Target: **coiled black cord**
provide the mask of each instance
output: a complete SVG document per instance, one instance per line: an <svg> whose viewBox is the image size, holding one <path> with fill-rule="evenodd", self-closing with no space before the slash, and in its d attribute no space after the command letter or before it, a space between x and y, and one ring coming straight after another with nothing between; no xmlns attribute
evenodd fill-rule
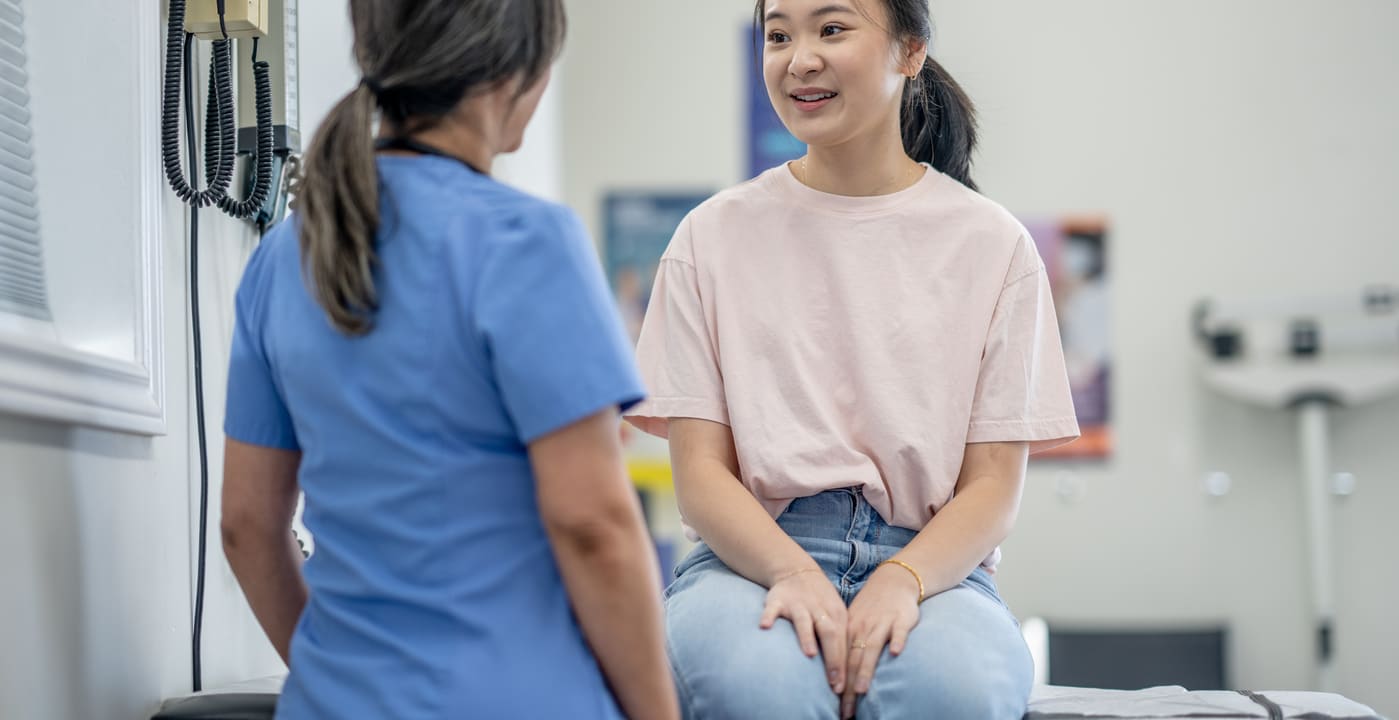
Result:
<svg viewBox="0 0 1399 720"><path fill-rule="evenodd" d="M270 64L257 59L258 39L253 40L253 66L256 104L257 139L251 191L245 200L235 200L228 192L232 183L237 147L237 131L232 82L233 49L231 40L226 38L213 42L205 125L206 160L204 166L207 189L201 191L190 185L181 165L179 131L181 74L190 72L187 56L192 52L191 36L183 30L187 0L170 0L162 113L162 157L166 174L172 189L181 200L196 207L216 205L227 214L238 219L253 219L266 201L272 186L274 142ZM221 11L220 23L223 28L224 19Z"/></svg>
<svg viewBox="0 0 1399 720"><path fill-rule="evenodd" d="M219 124L219 130L227 140L221 139L218 143L217 161L206 164L215 169L207 190L199 191L190 185L181 166L179 127L180 119L181 81L191 63L185 62L192 49L192 36L184 32L185 0L170 0L169 7L161 124L163 165L172 189L182 201L197 207L213 204L226 194L232 179L236 137L235 118L229 117ZM216 102L231 109L233 100L231 82L232 49L230 41L225 40L214 43L211 93L217 93Z"/></svg>
<svg viewBox="0 0 1399 720"><path fill-rule="evenodd" d="M231 186L236 148L236 139L234 135L233 96L228 74L229 62L220 62L221 57L230 53L230 41L216 41L213 48L214 60L210 66L204 134L206 184L211 187L220 186L226 189Z"/></svg>
<svg viewBox="0 0 1399 720"><path fill-rule="evenodd" d="M252 52L256 100L256 114L257 142L253 186L247 199L238 202L226 194L218 200L218 206L226 213L238 219L249 219L255 217L266 200L271 186L273 170L274 137L273 130L270 67L269 62L256 60L258 40L254 39Z"/></svg>

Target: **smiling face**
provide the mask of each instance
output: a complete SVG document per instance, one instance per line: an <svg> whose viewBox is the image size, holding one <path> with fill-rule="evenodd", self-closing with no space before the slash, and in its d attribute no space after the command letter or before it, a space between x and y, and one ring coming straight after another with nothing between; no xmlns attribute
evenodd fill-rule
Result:
<svg viewBox="0 0 1399 720"><path fill-rule="evenodd" d="M890 26L885 3L880 0L767 0L764 9L764 76L769 98L780 119L799 141L815 146L837 145L869 133L897 131L902 94L906 78L922 67L926 45L893 40L886 29Z"/></svg>

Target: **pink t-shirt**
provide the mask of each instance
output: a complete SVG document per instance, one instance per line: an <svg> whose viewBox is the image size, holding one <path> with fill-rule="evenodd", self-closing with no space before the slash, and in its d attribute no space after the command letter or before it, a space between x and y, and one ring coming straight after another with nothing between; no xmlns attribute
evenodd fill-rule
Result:
<svg viewBox="0 0 1399 720"><path fill-rule="evenodd" d="M645 432L666 437L668 417L700 418L730 425L744 484L774 518L794 499L859 485L865 497L889 524L919 531L952 496L968 442L1028 441L1033 452L1068 442L1079 435L1046 271L1029 234L1007 210L933 169L909 189L873 198L832 195L806 187L783 165L715 196L687 215L663 256L638 345L639 363L652 398L628 412L628 420Z"/></svg>

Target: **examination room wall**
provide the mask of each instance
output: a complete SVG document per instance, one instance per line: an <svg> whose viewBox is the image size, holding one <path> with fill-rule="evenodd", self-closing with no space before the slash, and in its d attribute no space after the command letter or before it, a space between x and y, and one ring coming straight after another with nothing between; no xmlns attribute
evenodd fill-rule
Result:
<svg viewBox="0 0 1399 720"><path fill-rule="evenodd" d="M198 506L198 458L194 431L186 212L157 175L163 205L160 219L164 342L165 435L151 438L0 415L0 586L0 696L0 718L147 718L163 698L189 693ZM224 386L236 284L257 234L210 208L200 212L201 308L210 473L209 543L203 627L203 681L207 688L283 672L283 666L260 631L223 558L218 536ZM140 48L138 21L151 20L163 30L164 18L151 11L138 18L109 2L78 0L79 7L29 2L25 22L31 56L63 52L74 32L86 32L130 63L112 65L116 88L135 87L141 55L162 59L163 43ZM317 2L300 4L301 115L304 146L329 109L358 82L346 3ZM561 192L559 92L551 90L541 104L523 150L496 166L499 178L556 200ZM116 144L159 129L136 122L138 100L116 91L108 126L100 130ZM42 63L32 62L31 90L37 110L78 96L71 77L42 72ZM81 255L48 257L51 271L70 280L53 286L54 293L104 286L83 274L107 271ZM43 155L43 139L75 125L70 121L51 124L36 110L35 131L40 166L61 160ZM80 234L96 243L107 237L102 215L78 218ZM40 210L71 213L73 200L53 195ZM83 295L72 306L90 307L113 299ZM116 152L92 161L109 165L125 158Z"/></svg>
<svg viewBox="0 0 1399 720"><path fill-rule="evenodd" d="M148 718L163 698L190 692L198 461L194 437L185 211L157 173L163 205L158 223L162 239L159 317L164 327L165 435L151 438L0 415L0 630L0 719ZM200 212L201 302L211 484L208 569L203 628L203 679L210 688L282 671L282 665L256 625L222 556L218 535L224 382L236 284L257 234L210 208ZM136 86L139 55L161 58L163 43L139 47L137 17L155 23L158 38L165 19L157 12L132 14L124 4L82 0L74 4L26 3L38 165L73 161L45 151L45 139L74 125L44 114L63 98L80 97L76 79L46 73L40 55L72 51L74 35L88 37L92 54L113 59L102 71L113 75L117 95ZM302 3L303 122L313 128L339 94L355 84L343 3ZM138 98L122 96L104 109L100 132L113 139L110 154L85 159L103 171L125 160L124 148L136 134L159 132L136 121ZM56 198L63 183L44 184L40 175L41 211L73 213L90 242L113 242L100 213L82 217L81 198ZM83 274L111 271L83 257L48 257L52 274L76 273L75 280L54 286L54 292L83 292ZM114 299L88 296L80 301L99 305ZM159 163L156 155L139 161Z"/></svg>
<svg viewBox="0 0 1399 720"><path fill-rule="evenodd" d="M1399 280L1399 243L1393 215L1399 190L1399 50L1393 39L1399 5L1383 0L1117 2L1112 0L969 2L933 1L937 55L980 105L983 135L976 175L985 193L1022 215L1101 212L1110 219L1114 454L1106 462L1036 463L998 581L1015 613L1073 625L1154 626L1228 625L1232 685L1256 688L1308 687L1311 651L1296 429L1290 416L1225 401L1201 388L1189 320L1192 303L1204 297L1342 290ZM564 196L601 233L600 202L610 189L716 189L742 181L746 165L741 24L752 14L748 1L574 0L565 64ZM1392 519L1399 502L1399 399L1336 414L1332 468L1358 476L1357 494L1334 502L1339 691L1399 716L1399 526ZM1213 470L1230 474L1233 489L1221 498L1205 494L1202 479Z"/></svg>
<svg viewBox="0 0 1399 720"><path fill-rule="evenodd" d="M1399 242L1390 216L1399 193L1399 48L1393 40L1399 7L1387 0L1113 2L1109 0L932 2L939 30L936 53L981 105L984 135L977 173L985 192L1019 213L1102 212L1111 221L1115 453L1108 462L1036 464L998 582L1017 615L1073 624L1229 624L1233 685L1264 689L1305 687L1310 649L1295 430L1289 416L1240 406L1202 390L1189 334L1189 307L1204 296L1354 289L1367 282L1399 280ZM162 189L165 436L152 438L0 417L0 718L143 718L166 696L187 693L197 504L184 209ZM752 10L748 0L569 0L571 26L559 93L548 98L523 154L500 167L518 184L567 201L599 232L599 202L611 189L717 189L744 179L741 24ZM1399 717L1399 523L1399 401L1391 400L1336 415L1333 467L1358 476L1357 494L1335 502L1338 691ZM255 237L214 212L204 212L201 231L205 368L212 488L203 675L210 686L280 671L221 558L216 533L224 372L236 280ZM301 3L303 125L308 131L355 78L342 2ZM29 2L31 43L111 36L111 53L133 45L127 8L94 0L65 3ZM1203 492L1202 479L1213 470L1231 474L1233 490L1218 499ZM73 92L36 76L32 90L39 107L48 93ZM85 219L94 238L105 232L101 216ZM154 130L134 126L109 129L113 137ZM106 107L112 119L131 116L126 107Z"/></svg>

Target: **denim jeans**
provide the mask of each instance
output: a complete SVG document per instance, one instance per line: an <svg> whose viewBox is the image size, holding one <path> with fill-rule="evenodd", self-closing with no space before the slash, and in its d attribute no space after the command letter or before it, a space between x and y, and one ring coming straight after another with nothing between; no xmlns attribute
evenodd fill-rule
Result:
<svg viewBox="0 0 1399 720"><path fill-rule="evenodd" d="M837 719L839 699L826 682L823 660L802 654L793 626L783 619L768 631L758 628L767 590L733 572L703 542L676 568L676 579L666 591L666 628L668 652L685 717L694 720ZM922 603L919 621L900 657L883 652L867 695L856 706L860 720L907 718L942 720L1019 720L1025 711L1033 679L1032 661L1014 618L1000 599L990 575L979 567L963 583ZM812 556L849 605L881 562L893 556L917 534L913 531L887 525L856 489L843 489L795 500L778 520L779 526Z"/></svg>

